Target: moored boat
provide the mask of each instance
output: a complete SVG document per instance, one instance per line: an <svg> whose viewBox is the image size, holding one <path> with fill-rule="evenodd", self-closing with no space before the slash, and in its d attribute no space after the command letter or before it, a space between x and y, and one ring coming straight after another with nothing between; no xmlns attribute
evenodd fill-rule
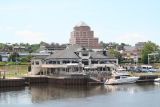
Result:
<svg viewBox="0 0 160 107"><path fill-rule="evenodd" d="M105 83L107 85L112 85L125 84L134 83L140 78L138 77L131 76L127 73L114 73L111 79L107 79Z"/></svg>
<svg viewBox="0 0 160 107"><path fill-rule="evenodd" d="M157 78L153 80L156 82L160 82L160 78Z"/></svg>

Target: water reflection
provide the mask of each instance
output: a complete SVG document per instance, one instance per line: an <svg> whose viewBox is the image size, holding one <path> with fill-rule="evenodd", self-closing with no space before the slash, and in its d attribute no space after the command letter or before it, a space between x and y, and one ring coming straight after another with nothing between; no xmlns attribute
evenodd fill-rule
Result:
<svg viewBox="0 0 160 107"><path fill-rule="evenodd" d="M146 84L142 83L144 84L134 84L122 85L118 85L94 86L83 86L85 87L79 86L59 86L43 84L44 85L34 85L27 87L8 88L4 89L0 89L0 104L9 104L13 103L27 104L41 103L51 101L63 100L63 101L67 99L84 99L90 97L96 97L100 96L111 97L116 93L121 93L123 96L124 94L122 93L128 94L135 94L139 92L144 93L145 96L145 92L156 90L160 91L160 83L154 83ZM117 95L116 97L118 97Z"/></svg>
<svg viewBox="0 0 160 107"><path fill-rule="evenodd" d="M100 95L107 93L108 90L103 86L96 86L92 87L82 86L84 87L80 86L58 86L47 85L43 86L31 86L30 88L32 96L32 102L35 103L44 101L49 100L65 99L72 98L83 98L91 96Z"/></svg>
<svg viewBox="0 0 160 107"><path fill-rule="evenodd" d="M31 86L30 88L32 97L32 101L33 103L37 103L50 100L68 99L71 98L84 98L93 96L106 95L111 93L120 92L118 91L133 94L139 92L143 92L153 90L158 87L160 88L160 84L159 86L155 85L152 83L149 84L136 84L120 85L116 85L96 86L90 86L86 87L78 86L54 86L50 85L36 86Z"/></svg>

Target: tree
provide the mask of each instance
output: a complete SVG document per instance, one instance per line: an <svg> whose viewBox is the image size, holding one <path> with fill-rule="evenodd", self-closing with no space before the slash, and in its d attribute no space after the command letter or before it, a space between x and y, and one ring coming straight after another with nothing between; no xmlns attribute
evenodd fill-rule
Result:
<svg viewBox="0 0 160 107"><path fill-rule="evenodd" d="M15 52L11 53L11 55L9 57L9 61L11 61L15 62L19 60L19 54L16 52Z"/></svg>
<svg viewBox="0 0 160 107"><path fill-rule="evenodd" d="M122 61L122 57L121 53L113 49L109 49L109 54L113 57L117 58L119 63L123 62Z"/></svg>
<svg viewBox="0 0 160 107"><path fill-rule="evenodd" d="M23 62L30 62L32 57L30 54L29 56L23 57L22 57L20 61Z"/></svg>
<svg viewBox="0 0 160 107"><path fill-rule="evenodd" d="M153 53L153 52L158 51L158 46L154 43L150 41L149 41L145 43L144 47L141 52L142 61L143 62L141 63L148 64L148 54Z"/></svg>
<svg viewBox="0 0 160 107"><path fill-rule="evenodd" d="M100 44L104 50L106 48L107 44L102 41L101 40Z"/></svg>
<svg viewBox="0 0 160 107"><path fill-rule="evenodd" d="M31 47L31 52L34 52L41 47L40 46L39 44L32 44Z"/></svg>

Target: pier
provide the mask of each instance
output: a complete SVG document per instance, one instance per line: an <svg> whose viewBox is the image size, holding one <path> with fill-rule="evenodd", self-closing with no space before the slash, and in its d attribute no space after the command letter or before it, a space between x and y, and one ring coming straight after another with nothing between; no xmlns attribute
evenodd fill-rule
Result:
<svg viewBox="0 0 160 107"><path fill-rule="evenodd" d="M0 88L7 87L19 87L28 85L37 84L44 84L42 83L47 84L45 83L52 85L52 84L55 85L69 85L67 86L72 85L104 85L104 81L101 81L95 78L87 76L88 75L79 76L81 75L67 76L60 77L46 76L42 76L38 75L36 76L28 76L21 78L16 78L4 79L0 79ZM154 79L158 78L160 76L156 75L141 75L139 79L136 83L143 83L150 82L154 82Z"/></svg>
<svg viewBox="0 0 160 107"><path fill-rule="evenodd" d="M141 75L139 79L136 83L140 83L149 82L154 82L154 79L158 78L160 76L156 75Z"/></svg>

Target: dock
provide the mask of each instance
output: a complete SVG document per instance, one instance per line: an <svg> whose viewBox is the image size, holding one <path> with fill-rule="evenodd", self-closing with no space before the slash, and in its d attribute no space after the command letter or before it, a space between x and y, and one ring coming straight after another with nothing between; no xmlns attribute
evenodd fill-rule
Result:
<svg viewBox="0 0 160 107"><path fill-rule="evenodd" d="M150 82L154 82L154 79L158 78L160 76L156 75L141 75L137 82L135 83L139 83Z"/></svg>
<svg viewBox="0 0 160 107"><path fill-rule="evenodd" d="M104 85L104 81L101 81L95 78L90 77L86 76L76 76L72 77L74 76L66 77L67 76L61 77L63 76L59 77L47 76L36 75L34 76L26 76L22 78L14 78L4 79L0 79L0 88L7 87L17 87L30 85L35 84L44 84L42 83L46 84L61 85L80 85L78 86L83 85L91 85L89 86L98 85ZM150 82L154 82L154 79L158 78L160 76L156 75L141 75L139 79L136 83L143 83Z"/></svg>

